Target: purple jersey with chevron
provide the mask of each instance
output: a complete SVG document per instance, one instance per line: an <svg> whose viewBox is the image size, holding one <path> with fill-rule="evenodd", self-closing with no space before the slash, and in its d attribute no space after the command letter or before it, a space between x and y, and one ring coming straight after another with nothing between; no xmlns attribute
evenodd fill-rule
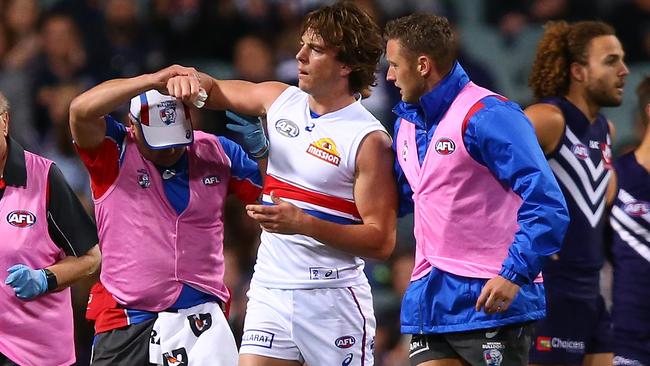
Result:
<svg viewBox="0 0 650 366"><path fill-rule="evenodd" d="M618 185L619 191L610 215L610 222L614 232L614 239L612 248L615 271L614 276L612 319L616 330L632 332L650 337L650 175L643 166L639 165L633 153L629 153L617 159L615 166L618 178Z"/></svg>
<svg viewBox="0 0 650 366"><path fill-rule="evenodd" d="M608 121L600 113L593 123L574 105L563 97L553 97L542 101L556 106L561 109L565 122L565 129L562 139L554 151L547 156L549 164L564 194L569 210L570 222L558 260L549 261L543 271L546 290L581 299L593 299L599 295L599 275L604 259L604 250L603 233L605 218L605 205L608 182L612 175L611 152L611 144Z"/></svg>

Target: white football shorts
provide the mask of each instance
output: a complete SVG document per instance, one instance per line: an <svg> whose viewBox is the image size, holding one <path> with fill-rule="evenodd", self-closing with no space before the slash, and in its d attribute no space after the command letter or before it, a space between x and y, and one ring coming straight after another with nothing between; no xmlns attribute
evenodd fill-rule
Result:
<svg viewBox="0 0 650 366"><path fill-rule="evenodd" d="M252 283L248 294L248 301L240 354L253 354L280 359L297 361L311 366L326 365L359 366L372 366L374 362L373 354L376 325L372 303L372 297L369 284L339 288L301 289L270 289Z"/></svg>

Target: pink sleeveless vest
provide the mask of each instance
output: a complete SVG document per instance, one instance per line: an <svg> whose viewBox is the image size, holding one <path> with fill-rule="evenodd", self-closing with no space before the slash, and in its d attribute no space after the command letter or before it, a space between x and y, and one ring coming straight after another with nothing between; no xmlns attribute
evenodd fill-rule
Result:
<svg viewBox="0 0 650 366"><path fill-rule="evenodd" d="M31 301L19 301L11 287L4 284L8 274L5 270L15 264L22 263L36 269L47 267L57 262L66 255L51 239L48 232L46 202L48 171L53 162L25 151L27 178L26 187L15 187L7 186L3 197L0 201L0 346L0 352L19 364L28 366L57 365L69 365L75 362L72 306L69 288L59 292L46 294Z"/></svg>
<svg viewBox="0 0 650 366"><path fill-rule="evenodd" d="M415 206L414 219L414 233L416 240L416 256L412 280L418 279L430 272L432 266L449 273L472 278L491 278L497 275L518 230L517 215L522 200L510 188L501 184L486 167L478 163L469 155L463 141L463 122L471 107L483 98L495 93L469 82L454 101L436 129L421 167L418 160L414 125L403 119L396 140L397 158L414 193L413 198Z"/></svg>
<svg viewBox="0 0 650 366"><path fill-rule="evenodd" d="M126 307L149 311L162 311L174 303L185 283L203 291L217 296L225 302L229 297L229 293L223 282L224 268L223 245L223 211L230 175L230 161L215 136L196 131L194 144L188 149L190 199L186 208L179 216L169 203L164 192L162 178L154 164L142 157L131 135L126 136L126 149L118 177L114 183L103 196L95 200L96 214L102 257L101 281L117 302Z"/></svg>

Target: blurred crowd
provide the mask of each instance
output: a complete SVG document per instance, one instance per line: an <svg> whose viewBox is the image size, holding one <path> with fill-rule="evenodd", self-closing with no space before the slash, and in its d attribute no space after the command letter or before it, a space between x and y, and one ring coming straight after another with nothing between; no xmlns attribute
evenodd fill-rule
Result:
<svg viewBox="0 0 650 366"><path fill-rule="evenodd" d="M92 207L88 177L74 150L68 126L68 109L71 100L83 91L107 79L132 76L156 70L173 63L196 67L218 78L238 78L256 82L274 80L296 83L297 68L294 56L297 51L301 19L306 12L330 1L326 0L0 0L0 89L11 103L11 134L27 149L54 160L90 211ZM579 0L447 0L357 0L382 26L387 20L416 11L425 11L447 16L455 23L458 37L458 58L472 79L478 84L497 91L523 104L531 102L526 86L528 63L526 58L513 60L519 63L517 70L504 67L509 50L533 52L543 23L549 20L603 19L612 24L624 46L631 68L650 62L650 0L607 1ZM399 305L411 273L413 241L410 224L408 217L400 222L398 249L388 263L368 263L366 271L373 287L378 326L375 344L377 365L405 365L409 343L399 335ZM240 339L246 300L245 295L253 267L259 233L259 227L247 218L242 207L233 201L228 203L226 218L226 283L234 294L229 315L236 339ZM364 104L392 131L392 110L400 95L385 80L386 65L382 63L377 75L378 84ZM88 363L92 328L83 321L88 284L82 284L74 288L75 310L80 366ZM220 134L225 133L222 113L194 110L193 119L196 128ZM488 29L502 54L481 50L478 38L486 35ZM631 117L614 123L632 126ZM127 106L114 116L123 121ZM634 99L630 93L623 98Z"/></svg>

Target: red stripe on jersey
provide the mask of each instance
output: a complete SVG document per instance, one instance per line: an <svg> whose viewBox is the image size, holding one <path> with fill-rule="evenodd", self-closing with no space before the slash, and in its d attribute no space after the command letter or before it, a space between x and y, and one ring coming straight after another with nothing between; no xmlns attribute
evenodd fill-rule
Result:
<svg viewBox="0 0 650 366"><path fill-rule="evenodd" d="M240 200L246 204L254 203L258 201L259 198L262 191L261 187L254 185L251 181L247 180L241 180L231 176L229 183L228 189L229 193L235 194Z"/></svg>
<svg viewBox="0 0 650 366"><path fill-rule="evenodd" d="M269 195L273 190L276 196L283 198L292 199L312 204L346 213L354 216L360 219L360 215L354 202L349 201L344 199L304 189L279 180L269 175L266 175L263 193Z"/></svg>
<svg viewBox="0 0 650 366"><path fill-rule="evenodd" d="M86 311L86 319L90 320L95 322L95 334L103 333L107 331L124 327L128 325L128 320L125 309L119 306L110 293L104 287L101 282L97 282L91 289L88 303Z"/></svg>
<svg viewBox="0 0 650 366"><path fill-rule="evenodd" d="M91 188L94 198L99 198L106 192L115 181L119 173L119 148L114 140L106 136L98 147L91 149L84 149L80 148L75 144L78 153L83 163L86 167L89 173L91 181Z"/></svg>
<svg viewBox="0 0 650 366"><path fill-rule="evenodd" d="M462 135L464 136L467 126L468 123L472 116L481 109L485 107L485 105L480 101L474 104L467 113L463 121L462 128Z"/></svg>
<svg viewBox="0 0 650 366"><path fill-rule="evenodd" d="M467 113L463 121L462 128L462 134L464 135L469 121L473 115L481 109L485 107L485 105L482 101L478 101L473 105ZM495 97L501 101L505 101L509 100L507 98L497 94L491 96Z"/></svg>

